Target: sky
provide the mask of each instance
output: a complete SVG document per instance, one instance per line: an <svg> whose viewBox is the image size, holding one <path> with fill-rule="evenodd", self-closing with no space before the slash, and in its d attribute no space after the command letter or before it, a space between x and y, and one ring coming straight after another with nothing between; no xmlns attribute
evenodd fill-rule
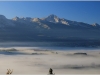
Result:
<svg viewBox="0 0 100 75"><path fill-rule="evenodd" d="M100 1L0 1L0 14L5 16L6 18L11 19L15 17L15 16L22 17L29 17L36 18L34 17L42 18L46 17L52 14L53 14L61 18L63 18L74 21L87 23L91 24L96 23L100 24Z"/></svg>

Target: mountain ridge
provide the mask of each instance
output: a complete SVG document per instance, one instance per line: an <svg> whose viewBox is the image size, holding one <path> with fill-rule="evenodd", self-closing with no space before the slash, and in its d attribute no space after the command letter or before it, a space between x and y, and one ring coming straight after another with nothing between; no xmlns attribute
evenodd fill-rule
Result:
<svg viewBox="0 0 100 75"><path fill-rule="evenodd" d="M60 19L64 20L62 21L68 21L77 22L79 21L76 21L68 20L64 18L60 18L57 16L53 14L50 15L44 18L35 18L29 17L28 18L32 19L37 19L44 20L45 19L50 22L51 21L47 19L49 18L53 18L54 19L55 18L59 20ZM24 19L28 19L27 18L27 17L23 17ZM19 17L15 16L18 18L21 18ZM93 23L96 24L98 23ZM94 24L89 24L92 25ZM52 20L51 22L53 22ZM84 23L83 21L82 23ZM88 24L87 22L86 24ZM99 23L98 25L100 25Z"/></svg>
<svg viewBox="0 0 100 75"><path fill-rule="evenodd" d="M56 17L58 16L51 14L53 15L50 15L44 18L39 18L23 17L17 17L17 16L11 19L7 19L5 16L1 15L0 16L0 41L30 41L49 42L56 42L59 43L57 42L69 43L65 45L67 46L71 45L76 46L81 46L79 45L86 46L88 45L89 46L100 45L100 25L96 23L92 24L90 24L82 22L73 21L62 18ZM59 44L62 45L64 44Z"/></svg>

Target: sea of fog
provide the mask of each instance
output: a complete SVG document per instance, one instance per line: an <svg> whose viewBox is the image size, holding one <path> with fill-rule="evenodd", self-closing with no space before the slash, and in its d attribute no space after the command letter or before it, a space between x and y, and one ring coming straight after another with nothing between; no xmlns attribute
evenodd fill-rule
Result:
<svg viewBox="0 0 100 75"><path fill-rule="evenodd" d="M0 74L6 74L8 68L9 69L13 69L13 74L44 74L48 74L49 69L51 68L55 71L52 71L57 74L100 74L100 49L98 48L80 47L69 47L45 46L35 46L36 43L20 43L9 42L5 43L0 43ZM77 53L87 53L85 54L75 54ZM46 45L46 44L47 43L43 44ZM39 41L38 43L39 44Z"/></svg>

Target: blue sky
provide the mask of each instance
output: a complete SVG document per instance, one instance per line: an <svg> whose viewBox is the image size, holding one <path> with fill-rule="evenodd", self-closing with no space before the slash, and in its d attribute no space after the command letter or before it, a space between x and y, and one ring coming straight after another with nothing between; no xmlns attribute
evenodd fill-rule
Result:
<svg viewBox="0 0 100 75"><path fill-rule="evenodd" d="M96 2L98 1L74 1L76 2L72 1L57 1L59 2L55 1L36 1L38 2L34 1L8 1L8 2L6 1L2 2L4 1L0 1L0 14L4 15L5 16L10 19L16 16L21 17L38 17L40 18L45 17L51 14L54 14L61 18L65 18L66 19L75 21L88 23L90 24L95 23L99 23L100 25L100 1Z"/></svg>

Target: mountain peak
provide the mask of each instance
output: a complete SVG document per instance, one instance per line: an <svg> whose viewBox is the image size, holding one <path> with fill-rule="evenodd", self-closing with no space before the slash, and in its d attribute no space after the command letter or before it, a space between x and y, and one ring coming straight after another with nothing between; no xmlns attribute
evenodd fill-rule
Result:
<svg viewBox="0 0 100 75"><path fill-rule="evenodd" d="M7 18L3 15L0 15L0 19L5 19Z"/></svg>
<svg viewBox="0 0 100 75"><path fill-rule="evenodd" d="M54 22L55 23L59 22L59 19L56 15L52 14L50 15L44 19L50 22Z"/></svg>
<svg viewBox="0 0 100 75"><path fill-rule="evenodd" d="M11 20L15 20L15 21L19 19L19 17L15 16L17 17L15 17Z"/></svg>
<svg viewBox="0 0 100 75"><path fill-rule="evenodd" d="M94 23L94 24L91 25L93 26L98 26L99 24L98 23Z"/></svg>

